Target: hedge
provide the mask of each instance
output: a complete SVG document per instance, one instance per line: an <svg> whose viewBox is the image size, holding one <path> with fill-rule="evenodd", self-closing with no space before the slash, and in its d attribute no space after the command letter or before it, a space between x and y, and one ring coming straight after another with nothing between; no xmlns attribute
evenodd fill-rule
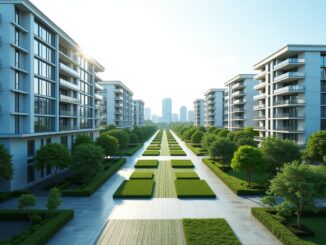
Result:
<svg viewBox="0 0 326 245"><path fill-rule="evenodd" d="M285 245L315 245L315 243L310 242L302 240L293 233L284 225L274 218L271 213L268 212L268 209L264 208L252 208L251 210L251 214L255 217L268 229Z"/></svg>
<svg viewBox="0 0 326 245"><path fill-rule="evenodd" d="M50 218L45 217L49 215L49 211L45 210L32 210L31 213L35 215L39 215L44 217L44 221L39 224L32 226L32 232L27 230L24 234L19 234L15 236L10 239L0 241L1 244L14 244L35 245L39 245L44 244L55 234L67 223L73 218L74 214L73 210L58 210L57 213ZM0 210L0 220L24 220L28 219L28 215L27 211L23 210Z"/></svg>
<svg viewBox="0 0 326 245"><path fill-rule="evenodd" d="M82 188L73 190L61 189L59 190L62 194L62 196L90 196L104 183L114 174L115 174L126 161L126 159L125 158L121 158L109 168L96 176L91 182Z"/></svg>
<svg viewBox="0 0 326 245"><path fill-rule="evenodd" d="M158 160L138 160L135 166L135 168L157 168L158 166Z"/></svg>
<svg viewBox="0 0 326 245"><path fill-rule="evenodd" d="M202 159L203 163L207 165L215 175L219 177L235 194L240 195L265 195L266 193L266 189L261 189L247 188L243 185L241 185L241 181L235 177L229 175L225 172L221 170L218 166L212 163L210 159L206 158Z"/></svg>
<svg viewBox="0 0 326 245"><path fill-rule="evenodd" d="M190 143L186 143L186 145L195 155L199 156L203 156L207 155L207 152L201 148L197 148L193 146L194 145Z"/></svg>
<svg viewBox="0 0 326 245"><path fill-rule="evenodd" d="M115 155L120 155L131 156L135 154L144 144L142 143L138 143L140 144L130 145L129 146L129 147L132 146L132 148L123 149L117 154Z"/></svg>
<svg viewBox="0 0 326 245"><path fill-rule="evenodd" d="M193 179L189 180L175 180L175 186L178 198L216 198L216 196L205 180L200 180Z"/></svg>
<svg viewBox="0 0 326 245"><path fill-rule="evenodd" d="M155 182L152 180L124 180L123 182L116 191L113 195L113 198L148 198L152 197Z"/></svg>
<svg viewBox="0 0 326 245"><path fill-rule="evenodd" d="M194 165L191 160L183 159L172 159L171 162L172 168L194 168Z"/></svg>
<svg viewBox="0 0 326 245"><path fill-rule="evenodd" d="M154 176L153 172L149 171L134 171L130 177L128 178L131 179L153 179Z"/></svg>
<svg viewBox="0 0 326 245"><path fill-rule="evenodd" d="M190 172L176 172L175 175L176 179L199 179L199 177L196 172L192 171Z"/></svg>
<svg viewBox="0 0 326 245"><path fill-rule="evenodd" d="M145 152L144 150L143 156L156 156L160 155L160 151L158 150L146 150Z"/></svg>
<svg viewBox="0 0 326 245"><path fill-rule="evenodd" d="M8 200L14 197L18 197L23 194L27 194L31 192L27 190L14 190L16 191L8 192L0 192L0 203Z"/></svg>
<svg viewBox="0 0 326 245"><path fill-rule="evenodd" d="M170 155L173 156L186 156L186 153L182 150L170 150Z"/></svg>

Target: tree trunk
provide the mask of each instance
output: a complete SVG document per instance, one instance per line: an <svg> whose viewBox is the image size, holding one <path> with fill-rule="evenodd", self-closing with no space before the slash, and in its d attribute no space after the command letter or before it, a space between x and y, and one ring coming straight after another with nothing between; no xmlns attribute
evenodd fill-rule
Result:
<svg viewBox="0 0 326 245"><path fill-rule="evenodd" d="M299 210L296 211L297 219L297 228L300 229L301 229L301 221L300 223L301 215L301 211Z"/></svg>

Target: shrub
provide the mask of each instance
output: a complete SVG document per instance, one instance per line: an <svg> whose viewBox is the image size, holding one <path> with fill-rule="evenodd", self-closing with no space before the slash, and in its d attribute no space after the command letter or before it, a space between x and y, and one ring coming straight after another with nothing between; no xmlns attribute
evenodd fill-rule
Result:
<svg viewBox="0 0 326 245"><path fill-rule="evenodd" d="M157 168L158 166L158 160L138 160L135 166L135 168Z"/></svg>
<svg viewBox="0 0 326 245"><path fill-rule="evenodd" d="M170 150L170 155L173 156L186 156L186 153L182 150Z"/></svg>
<svg viewBox="0 0 326 245"><path fill-rule="evenodd" d="M113 198L148 198L152 197L154 186L154 181L152 180L125 180L120 186L115 193L114 192Z"/></svg>
<svg viewBox="0 0 326 245"><path fill-rule="evenodd" d="M201 144L202 148L207 151L213 142L217 140L217 136L213 134L205 134L202 139Z"/></svg>
<svg viewBox="0 0 326 245"><path fill-rule="evenodd" d="M199 177L196 172L192 171L193 172L177 172L175 173L176 179L199 179Z"/></svg>
<svg viewBox="0 0 326 245"><path fill-rule="evenodd" d="M92 144L93 142L91 138L89 137L91 136L85 135L79 135L76 139L74 143L72 151L76 146L77 146L81 144Z"/></svg>
<svg viewBox="0 0 326 245"><path fill-rule="evenodd" d="M175 185L178 199L179 198L195 198L193 197L200 198L216 198L215 194L208 185L205 180L200 180L192 179L190 180L175 180Z"/></svg>
<svg viewBox="0 0 326 245"><path fill-rule="evenodd" d="M145 152L144 150L143 156L156 156L160 155L160 151L158 150L146 150Z"/></svg>
<svg viewBox="0 0 326 245"><path fill-rule="evenodd" d="M201 131L197 130L193 135L192 133L191 140L193 143L200 143L203 137L204 133Z"/></svg>
<svg viewBox="0 0 326 245"><path fill-rule="evenodd" d="M236 144L228 139L219 137L217 140L212 143L208 150L208 151L210 158L214 159L218 159L224 165L229 165L234 153L236 150Z"/></svg>
<svg viewBox="0 0 326 245"><path fill-rule="evenodd" d="M117 140L118 138L120 148L123 149L127 148L127 147L129 143L129 135L125 130L117 129L113 129L109 131L108 130L107 134L116 138Z"/></svg>
<svg viewBox="0 0 326 245"><path fill-rule="evenodd" d="M116 154L119 148L119 141L114 137L107 134L102 134L97 138L96 143L97 145L103 148L103 151L106 156L112 156Z"/></svg>
<svg viewBox="0 0 326 245"><path fill-rule="evenodd" d="M134 171L130 177L129 179L153 179L154 175L153 172L149 171Z"/></svg>
<svg viewBox="0 0 326 245"><path fill-rule="evenodd" d="M60 198L61 194L59 190L56 188L54 188L50 190L47 203L47 207L50 212L54 212L57 211L58 207L62 204L62 202Z"/></svg>
<svg viewBox="0 0 326 245"><path fill-rule="evenodd" d="M305 153L305 157L307 161L313 162L317 162L322 163L326 166L326 130L322 130L324 131L319 131L312 134L309 138L307 142L307 145Z"/></svg>
<svg viewBox="0 0 326 245"><path fill-rule="evenodd" d="M175 160L171 160L172 168L194 168L194 166L191 160L187 160L179 159L181 160L177 159L179 160L173 159Z"/></svg>
<svg viewBox="0 0 326 245"><path fill-rule="evenodd" d="M138 135L134 133L131 133L130 136L130 143L138 143L139 141Z"/></svg>
<svg viewBox="0 0 326 245"><path fill-rule="evenodd" d="M12 163L12 157L8 152L4 146L5 145L0 144L0 183L2 182L11 180L13 176L14 171Z"/></svg>

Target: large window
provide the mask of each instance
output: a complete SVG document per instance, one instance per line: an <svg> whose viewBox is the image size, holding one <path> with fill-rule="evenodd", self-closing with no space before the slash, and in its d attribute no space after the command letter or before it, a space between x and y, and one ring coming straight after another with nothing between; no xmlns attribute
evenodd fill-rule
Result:
<svg viewBox="0 0 326 245"><path fill-rule="evenodd" d="M35 173L33 159L31 159L27 161L27 182L29 183L34 181L35 179Z"/></svg>
<svg viewBox="0 0 326 245"><path fill-rule="evenodd" d="M48 47L44 44L35 39L34 42L34 54L42 58L51 63L54 63L55 61L55 54L54 50Z"/></svg>
<svg viewBox="0 0 326 245"><path fill-rule="evenodd" d="M54 66L50 65L45 62L36 58L34 58L34 73L37 75L44 77L48 79L55 80L55 71Z"/></svg>
<svg viewBox="0 0 326 245"><path fill-rule="evenodd" d="M46 96L51 97L55 97L55 84L51 82L41 79L35 77L34 80L34 94Z"/></svg>
<svg viewBox="0 0 326 245"><path fill-rule="evenodd" d="M50 99L41 97L35 96L34 101L34 112L35 114L39 114L54 115L55 113L55 100Z"/></svg>
<svg viewBox="0 0 326 245"><path fill-rule="evenodd" d="M18 29L16 27L15 32L15 43L18 47L20 44L20 33Z"/></svg>
<svg viewBox="0 0 326 245"><path fill-rule="evenodd" d="M34 24L34 35L38 37L44 41L45 42L52 46L55 46L55 41L54 34L41 24L39 22L35 21Z"/></svg>
<svg viewBox="0 0 326 245"><path fill-rule="evenodd" d="M21 68L20 65L21 65L20 58L20 54L18 50L15 50L15 67L17 68Z"/></svg>
<svg viewBox="0 0 326 245"><path fill-rule="evenodd" d="M15 11L15 23L19 25L20 25L21 21L20 20L20 10L16 8Z"/></svg>
<svg viewBox="0 0 326 245"><path fill-rule="evenodd" d="M37 132L47 132L54 131L55 127L54 126L54 118L50 117L43 117L37 116L35 117L34 118L34 131Z"/></svg>
<svg viewBox="0 0 326 245"><path fill-rule="evenodd" d="M326 56L324 55L322 56L321 57L321 66L326 66Z"/></svg>
<svg viewBox="0 0 326 245"><path fill-rule="evenodd" d="M27 143L27 156L29 157L33 157L35 153L35 141L33 140L28 140Z"/></svg>

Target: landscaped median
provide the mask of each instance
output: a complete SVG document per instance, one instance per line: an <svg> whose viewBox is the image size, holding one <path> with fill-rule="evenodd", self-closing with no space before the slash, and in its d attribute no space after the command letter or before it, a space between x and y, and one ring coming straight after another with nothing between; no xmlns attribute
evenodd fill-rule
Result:
<svg viewBox="0 0 326 245"><path fill-rule="evenodd" d="M125 180L120 186L115 193L114 192L113 198L148 198L152 197L155 183L153 180L142 179L140 180Z"/></svg>
<svg viewBox="0 0 326 245"><path fill-rule="evenodd" d="M175 180L175 186L178 198L216 198L216 196L205 180L191 179L183 180L185 179L181 180Z"/></svg>
<svg viewBox="0 0 326 245"><path fill-rule="evenodd" d="M243 176L239 173L231 169L227 171L223 171L223 166L220 164L210 159L206 158L202 159L203 163L207 165L215 174L217 176L233 191L238 195L264 195L267 189L266 185L268 180L266 176L255 176L255 177L252 182L252 187L248 188L248 183L246 180L246 176Z"/></svg>
<svg viewBox="0 0 326 245"><path fill-rule="evenodd" d="M119 159L109 167L105 170L97 174L88 184L84 185L81 186L74 189L66 189L70 187L69 182L63 185L67 187L63 187L59 188L62 195L63 196L89 196L91 195L104 183L114 174L115 174L126 161L126 159L124 158L120 158L122 159Z"/></svg>
<svg viewBox="0 0 326 245"><path fill-rule="evenodd" d="M226 220L221 218L215 219L182 219L183 228L187 245L208 245L217 244L240 245L240 242L229 225Z"/></svg>
<svg viewBox="0 0 326 245"><path fill-rule="evenodd" d="M73 210L59 210L54 214L46 210L31 210L31 215L35 217L36 215L38 218L38 222L34 224L31 228L28 228L23 232L9 239L0 241L0 244L24 244L29 245L40 244L44 244L59 230L67 223L72 219L74 215ZM29 213L24 210L0 210L0 221L29 221Z"/></svg>

